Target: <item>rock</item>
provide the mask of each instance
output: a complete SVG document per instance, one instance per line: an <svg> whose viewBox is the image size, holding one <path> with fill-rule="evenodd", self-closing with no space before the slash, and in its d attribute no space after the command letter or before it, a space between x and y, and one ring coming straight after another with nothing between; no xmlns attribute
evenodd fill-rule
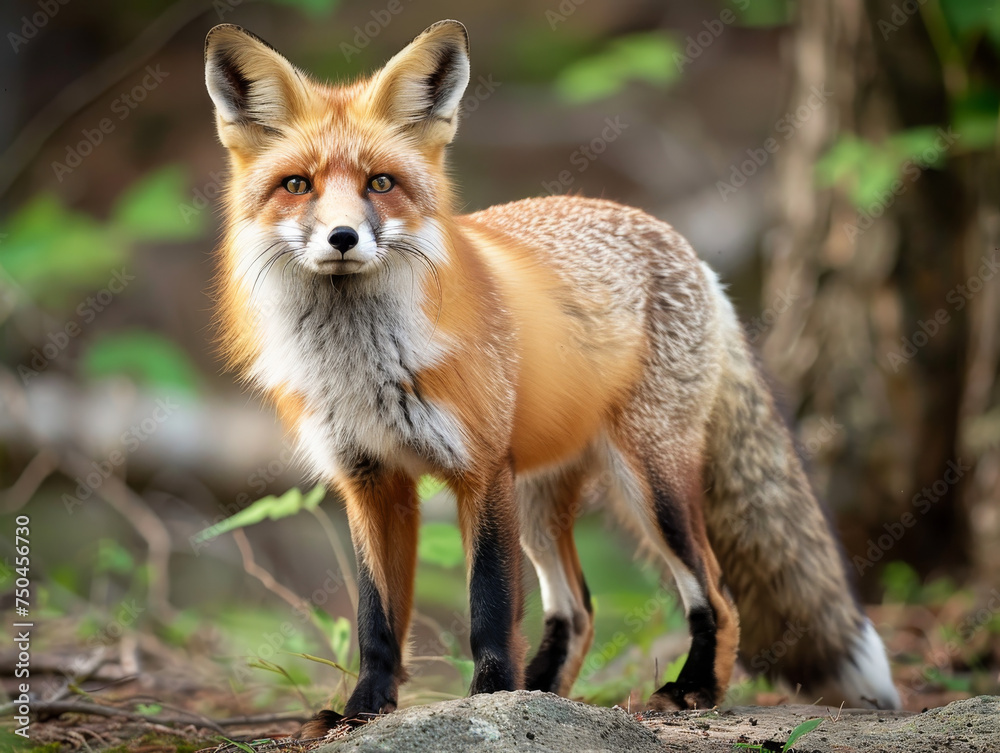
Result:
<svg viewBox="0 0 1000 753"><path fill-rule="evenodd" d="M478 695L465 699L414 707L395 712L352 733L349 737L320 747L313 753L339 753L343 751L418 751L422 753L456 753L470 751L489 753L496 751L570 751L574 753L611 752L659 753L663 748L653 731L647 729L623 710L591 706L539 691L517 691Z"/></svg>
<svg viewBox="0 0 1000 753"><path fill-rule="evenodd" d="M559 753L686 751L729 751L736 742L770 744L763 749L779 750L795 727L811 718L824 717L823 724L796 742L794 750L804 753L916 753L935 750L953 753L990 753L1000 750L1000 698L985 696L957 702L924 713L844 710L818 706L739 707L719 711L647 712L631 715L622 710L590 706L545 693L518 691L492 694L400 710L354 731L346 738L322 745L314 753L338 753L342 751L379 751L437 753L516 751Z"/></svg>

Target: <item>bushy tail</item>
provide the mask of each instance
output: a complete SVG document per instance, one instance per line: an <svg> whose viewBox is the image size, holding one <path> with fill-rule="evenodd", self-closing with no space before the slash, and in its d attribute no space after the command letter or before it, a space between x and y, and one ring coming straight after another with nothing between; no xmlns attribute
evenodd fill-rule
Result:
<svg viewBox="0 0 1000 753"><path fill-rule="evenodd" d="M893 685L883 643L857 602L840 548L823 509L812 492L789 435L762 380L733 309L727 299L722 306L727 364L712 418L706 518L708 534L741 617L741 654L750 671L782 676L828 703L897 708L900 700Z"/></svg>

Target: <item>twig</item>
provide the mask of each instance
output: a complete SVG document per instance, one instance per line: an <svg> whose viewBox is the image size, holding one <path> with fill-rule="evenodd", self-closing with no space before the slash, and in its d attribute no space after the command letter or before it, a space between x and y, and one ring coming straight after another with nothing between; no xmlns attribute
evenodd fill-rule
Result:
<svg viewBox="0 0 1000 753"><path fill-rule="evenodd" d="M35 714L57 716L62 714L71 713L107 717L119 717L134 721L141 721L156 724L193 724L190 718L167 717L151 715L145 715L119 708L86 702L66 701L44 702L39 701L32 704L32 709ZM200 726L211 728L218 732L224 732L223 728L215 721L207 719Z"/></svg>
<svg viewBox="0 0 1000 753"><path fill-rule="evenodd" d="M102 647L94 652L88 659L81 663L80 670L76 672L57 689L44 701L50 703L59 701L69 695L72 688L88 679L105 661L106 648Z"/></svg>
<svg viewBox="0 0 1000 753"><path fill-rule="evenodd" d="M150 509L145 500L118 477L111 473L95 491L129 522L147 542L149 570L148 598L151 610L162 619L169 621L174 617L175 611L169 602L169 562L171 550L170 534L160 518ZM82 477L91 472L87 459L77 451L70 449L64 454L60 464L61 471L70 478Z"/></svg>
<svg viewBox="0 0 1000 753"><path fill-rule="evenodd" d="M4 503L2 513L6 515L12 515L23 507L30 499L45 480L50 475L58 468L58 457L47 448L43 448L32 458L16 481L2 493Z"/></svg>
<svg viewBox="0 0 1000 753"><path fill-rule="evenodd" d="M31 705L35 714L46 714L56 716L68 713L73 713L111 718L118 717L132 721L163 725L187 725L211 729L220 733L225 732L224 727L275 723L280 722L295 722L304 723L309 717L299 712L282 712L271 714L213 719L196 713L178 709L186 717L178 717L154 715L144 715L121 708L86 702L64 701L48 702L36 701ZM9 709L4 706L0 713Z"/></svg>
<svg viewBox="0 0 1000 753"><path fill-rule="evenodd" d="M235 529L232 534L241 554L243 566L247 573L258 580L266 588L286 602L295 610L310 611L310 602L300 597L292 591L277 581L271 573L262 567L255 561L251 544L242 529ZM310 619L310 622L324 640L328 642L329 638L314 621ZM299 690L304 699L307 706L310 706L309 702Z"/></svg>
<svg viewBox="0 0 1000 753"><path fill-rule="evenodd" d="M301 609L307 602L276 580L271 573L256 563L250 543L242 529L236 529L232 533L241 554L243 566L246 572L261 582L264 587L284 600L295 609Z"/></svg>

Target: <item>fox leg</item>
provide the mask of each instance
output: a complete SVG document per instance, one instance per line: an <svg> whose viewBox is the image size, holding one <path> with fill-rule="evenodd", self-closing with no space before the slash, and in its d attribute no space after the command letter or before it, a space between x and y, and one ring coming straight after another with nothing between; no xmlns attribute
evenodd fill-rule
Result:
<svg viewBox="0 0 1000 753"><path fill-rule="evenodd" d="M415 572L419 511L414 481L402 474L383 470L374 462L364 461L356 464L350 477L340 485L346 500L346 506L358 567L358 633L360 653L360 671L356 686L346 705L343 716L328 710L322 711L303 727L301 737L318 737L342 721L366 721L375 715L391 712L396 708L398 687L407 677L403 664L403 650L410 620Z"/></svg>
<svg viewBox="0 0 1000 753"><path fill-rule="evenodd" d="M653 709L711 708L720 701L728 685L735 662L739 638L738 618L734 605L721 586L721 569L708 542L702 510L701 467L694 459L697 443L672 443L671 447L636 446L634 438L630 449L618 444L623 456L619 462L630 510L651 545L661 554L671 570L677 585L689 624L691 643L687 659L676 681L667 683L653 693L649 702Z"/></svg>
<svg viewBox="0 0 1000 753"><path fill-rule="evenodd" d="M521 580L521 553L518 537L518 514L514 492L513 470L509 461L505 461L490 477L484 485L459 484L458 491L459 520L469 565L469 588L471 627L470 641L475 667L470 694L519 689L523 684L524 642L519 630L523 612Z"/></svg>
<svg viewBox="0 0 1000 753"><path fill-rule="evenodd" d="M591 599L579 561L573 535L573 525L577 515L583 474L581 469L575 468L518 481L517 487L522 523L521 543L536 570L540 584L545 617L543 638L536 654L527 667L525 688L568 695L579 671L593 637L593 621Z"/></svg>

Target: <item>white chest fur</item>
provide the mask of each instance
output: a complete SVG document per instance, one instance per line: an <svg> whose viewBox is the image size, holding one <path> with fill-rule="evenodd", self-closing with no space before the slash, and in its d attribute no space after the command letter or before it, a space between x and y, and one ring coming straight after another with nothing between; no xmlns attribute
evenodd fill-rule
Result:
<svg viewBox="0 0 1000 753"><path fill-rule="evenodd" d="M250 373L258 385L295 392L305 400L305 416L298 428L300 446L313 472L325 477L347 469L360 459L372 459L416 473L431 469L459 469L468 463L461 425L447 409L428 400L419 390L415 374L437 362L447 350L421 308L412 276L406 271L387 272L377 285L358 285L347 279L338 288L330 278L269 274L255 296L261 352Z"/></svg>

